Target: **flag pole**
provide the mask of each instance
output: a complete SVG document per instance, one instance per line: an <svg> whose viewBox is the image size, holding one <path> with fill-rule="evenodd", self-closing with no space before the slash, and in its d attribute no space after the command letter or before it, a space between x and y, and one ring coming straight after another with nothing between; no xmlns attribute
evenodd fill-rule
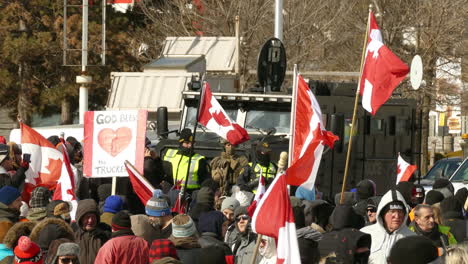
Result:
<svg viewBox="0 0 468 264"><path fill-rule="evenodd" d="M360 69L360 73L356 91L354 107L351 126L349 138L348 149L347 153L344 173L341 193L340 198L340 204L344 204L344 193L345 191L347 178L351 152L353 139L353 134L355 123L356 118L359 99L360 90L360 86L363 68L366 52L370 23L369 24L372 5L369 5L369 11L366 30L364 41L361 58Z"/></svg>
<svg viewBox="0 0 468 264"><path fill-rule="evenodd" d="M289 165L291 165L292 160L293 156L294 136L295 124L296 110L295 112L296 106L297 98L297 81L298 69L297 64L294 64L293 71L293 85L292 90L291 109L290 130L289 148L288 151L289 151L288 160Z"/></svg>
<svg viewBox="0 0 468 264"><path fill-rule="evenodd" d="M190 170L192 158L194 151L195 140L197 127L198 125L198 119L201 103L202 97L205 89L203 88L205 87L203 75L202 74L202 78L200 78L201 84L199 97L196 116L196 120L194 125L192 143L190 149L190 156L188 162L187 170L184 185L181 189L179 193L179 201L181 206L184 201L185 201L187 191L186 191L189 175L190 177Z"/></svg>

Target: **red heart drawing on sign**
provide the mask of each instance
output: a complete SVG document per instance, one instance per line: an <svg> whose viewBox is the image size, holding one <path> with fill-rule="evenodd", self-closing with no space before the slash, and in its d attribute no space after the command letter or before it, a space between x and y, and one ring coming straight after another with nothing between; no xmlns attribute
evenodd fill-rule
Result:
<svg viewBox="0 0 468 264"><path fill-rule="evenodd" d="M98 135L98 142L102 149L108 153L113 157L117 156L121 152L126 148L127 148L131 141L132 137L132 132L130 128L126 127L121 127L115 131L110 128L105 128L100 131Z"/></svg>

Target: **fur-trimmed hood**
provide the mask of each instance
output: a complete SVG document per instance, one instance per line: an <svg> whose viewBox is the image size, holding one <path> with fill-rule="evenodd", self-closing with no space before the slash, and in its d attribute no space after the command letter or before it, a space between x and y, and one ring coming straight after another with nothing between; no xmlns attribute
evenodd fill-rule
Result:
<svg viewBox="0 0 468 264"><path fill-rule="evenodd" d="M37 222L32 221L29 221L25 222L19 222L13 225L8 231L5 236L3 240L3 244L8 248L12 249L16 246L18 241L21 236L29 236L31 233L34 227L36 226Z"/></svg>
<svg viewBox="0 0 468 264"><path fill-rule="evenodd" d="M58 218L46 218L37 224L32 231L30 236L31 240L38 244L42 249L48 249L50 242L56 239L62 238L66 238L72 240L70 241L75 241L74 233L70 225L63 220Z"/></svg>

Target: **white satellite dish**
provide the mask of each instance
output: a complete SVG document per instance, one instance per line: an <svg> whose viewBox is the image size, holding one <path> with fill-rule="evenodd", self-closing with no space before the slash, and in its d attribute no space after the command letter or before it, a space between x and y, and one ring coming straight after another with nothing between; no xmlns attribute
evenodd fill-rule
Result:
<svg viewBox="0 0 468 264"><path fill-rule="evenodd" d="M416 54L412 60L410 74L410 79L411 85L414 90L418 90L420 87L422 81L423 75L423 69L422 60L420 56Z"/></svg>

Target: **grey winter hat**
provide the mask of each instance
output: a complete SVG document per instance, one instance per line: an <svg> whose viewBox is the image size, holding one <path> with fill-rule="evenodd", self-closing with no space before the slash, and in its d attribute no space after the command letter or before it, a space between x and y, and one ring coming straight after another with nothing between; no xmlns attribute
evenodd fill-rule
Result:
<svg viewBox="0 0 468 264"><path fill-rule="evenodd" d="M240 205L239 201L235 198L231 197L228 197L224 199L221 206L221 211L224 211L225 209L229 209L233 211L234 212L236 208L240 206Z"/></svg>
<svg viewBox="0 0 468 264"><path fill-rule="evenodd" d="M78 244L77 243L67 242L60 245L59 246L57 250L56 256L79 256L80 252L80 249Z"/></svg>

